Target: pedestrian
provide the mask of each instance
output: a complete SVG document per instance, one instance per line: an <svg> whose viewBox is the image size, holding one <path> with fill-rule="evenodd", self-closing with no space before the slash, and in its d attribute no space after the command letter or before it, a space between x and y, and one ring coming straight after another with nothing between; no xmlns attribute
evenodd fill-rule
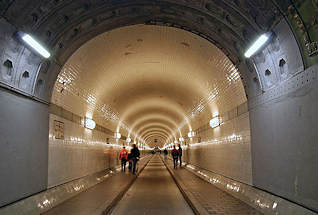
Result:
<svg viewBox="0 0 318 215"><path fill-rule="evenodd" d="M129 168L129 172L133 171L132 170L132 154L130 153L129 152L128 157L127 159L129 163L129 167L127 168Z"/></svg>
<svg viewBox="0 0 318 215"><path fill-rule="evenodd" d="M168 153L168 152L166 148L164 150L164 156L166 160Z"/></svg>
<svg viewBox="0 0 318 215"><path fill-rule="evenodd" d="M174 168L175 170L177 168L178 160L179 153L178 150L177 151L175 145L173 149L171 152L172 158L173 158Z"/></svg>
<svg viewBox="0 0 318 215"><path fill-rule="evenodd" d="M125 172L126 163L128 158L128 152L125 148L125 147L124 145L122 150L121 150L119 154L119 158L121 161L121 170Z"/></svg>
<svg viewBox="0 0 318 215"><path fill-rule="evenodd" d="M137 148L136 144L133 144L133 148L131 149L132 163L132 173L135 174L136 170L136 166L139 159L140 155L139 149Z"/></svg>
<svg viewBox="0 0 318 215"><path fill-rule="evenodd" d="M179 156L180 168L182 165L182 149L180 144L178 144L178 158Z"/></svg>

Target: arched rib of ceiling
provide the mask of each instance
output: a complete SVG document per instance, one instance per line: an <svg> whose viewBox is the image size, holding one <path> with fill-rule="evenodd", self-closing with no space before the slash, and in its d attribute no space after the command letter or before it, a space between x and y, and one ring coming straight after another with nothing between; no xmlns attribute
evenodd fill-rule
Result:
<svg viewBox="0 0 318 215"><path fill-rule="evenodd" d="M79 1L54 1L49 3L42 1L26 0L22 2L14 1L7 3L9 7L3 15L17 27L23 29L28 29L48 43L47 45L55 48L55 52L63 52L58 60L64 64L64 59L80 45L99 34L112 29L128 25L144 23L174 26L177 26L204 36L225 52L233 61L238 62L238 57L241 53L240 50L244 48L244 44L249 42L257 32L267 30L282 17L276 8L275 2L267 1L260 1L256 3L251 3L247 1L213 1L203 2L199 0L187 1L168 1L164 0L150 1L141 0L131 1L121 1L115 4L111 2L99 1L93 1L88 3L89 7L83 7L83 3ZM67 20L60 21L67 13ZM255 11L253 14L249 11Z"/></svg>
<svg viewBox="0 0 318 215"><path fill-rule="evenodd" d="M147 137L145 139L146 144L152 147L154 147L155 145L159 146L157 145L164 145L166 142L166 138L163 136L159 134L152 134ZM154 143L154 139L160 140L156 142L155 141Z"/></svg>
<svg viewBox="0 0 318 215"><path fill-rule="evenodd" d="M163 125L148 125L143 128L143 129L139 131L140 137L143 137L145 133L149 132L150 131L157 130L157 131L159 130L164 132L167 136L167 137L171 138L175 138L175 136L172 131L168 128L167 128Z"/></svg>
<svg viewBox="0 0 318 215"><path fill-rule="evenodd" d="M159 134L159 133L166 137L167 138L169 138L170 134L165 131L160 129L152 129L154 130L150 130L146 131L141 135L143 139L147 137L147 135L155 133Z"/></svg>
<svg viewBox="0 0 318 215"><path fill-rule="evenodd" d="M146 114L142 116L138 119L132 124L131 129L136 130L134 131L138 133L140 128L150 123L159 123L168 127L172 130L174 131L178 129L178 125L173 119L168 116L160 114Z"/></svg>
<svg viewBox="0 0 318 215"><path fill-rule="evenodd" d="M150 134L145 137L145 141L148 142L150 141L147 141L151 138L154 138L152 139L157 138L161 138L163 141L164 143L167 139L168 138L160 133L153 133L151 134Z"/></svg>
<svg viewBox="0 0 318 215"><path fill-rule="evenodd" d="M160 118L162 117L166 119L169 118L169 122L173 120L175 127L186 117L186 113L184 113L184 108L180 107L180 104L175 104L177 103L166 98L162 98L162 95L157 98L155 97L148 100L148 102L139 102L134 105L129 105L129 107L122 115L121 120L126 122L132 125L130 129L134 129L135 125L145 118L150 117L156 117ZM143 100L139 98L139 101L145 101Z"/></svg>
<svg viewBox="0 0 318 215"><path fill-rule="evenodd" d="M171 135L173 135L174 130L165 123L162 123L162 121L150 120L149 119L148 123L143 124L143 126L139 127L138 128L137 133L140 135L142 135L142 132L149 129L156 128L160 128L164 130Z"/></svg>

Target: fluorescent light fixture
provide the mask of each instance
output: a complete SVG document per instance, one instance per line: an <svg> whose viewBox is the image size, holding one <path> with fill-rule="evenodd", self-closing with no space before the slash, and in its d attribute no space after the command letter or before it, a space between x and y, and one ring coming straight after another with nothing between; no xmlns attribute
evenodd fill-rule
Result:
<svg viewBox="0 0 318 215"><path fill-rule="evenodd" d="M121 138L121 134L118 132L117 131L114 135L114 138L119 139Z"/></svg>
<svg viewBox="0 0 318 215"><path fill-rule="evenodd" d="M219 126L220 124L220 120L218 116L213 118L209 121L211 122L209 123L211 128L214 128Z"/></svg>
<svg viewBox="0 0 318 215"><path fill-rule="evenodd" d="M129 137L127 137L126 140L127 143L130 143L131 142L131 138Z"/></svg>
<svg viewBox="0 0 318 215"><path fill-rule="evenodd" d="M24 34L22 37L22 39L36 51L45 58L49 58L51 56L49 52L40 44L31 36L28 34Z"/></svg>
<svg viewBox="0 0 318 215"><path fill-rule="evenodd" d="M269 35L267 34L262 34L244 54L246 58L249 58L254 54L268 41L269 37Z"/></svg>
<svg viewBox="0 0 318 215"><path fill-rule="evenodd" d="M96 124L94 120L87 118L85 118L85 127L92 130L96 127Z"/></svg>
<svg viewBox="0 0 318 215"><path fill-rule="evenodd" d="M184 141L184 139L185 138L181 137L179 139L180 142Z"/></svg>

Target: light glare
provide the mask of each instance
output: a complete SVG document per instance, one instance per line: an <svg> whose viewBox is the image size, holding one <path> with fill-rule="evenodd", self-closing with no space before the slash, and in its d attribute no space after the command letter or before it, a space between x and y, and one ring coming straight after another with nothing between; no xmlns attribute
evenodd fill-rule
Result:
<svg viewBox="0 0 318 215"><path fill-rule="evenodd" d="M213 128L214 128L220 125L220 122L219 117L215 117L211 119L209 125L210 123L210 127Z"/></svg>
<svg viewBox="0 0 318 215"><path fill-rule="evenodd" d="M262 34L244 54L246 58L249 58L254 54L266 43L269 38L268 35L264 34Z"/></svg>
<svg viewBox="0 0 318 215"><path fill-rule="evenodd" d="M87 118L85 120L85 127L92 130L96 127L96 124L94 120Z"/></svg>
<svg viewBox="0 0 318 215"><path fill-rule="evenodd" d="M194 131L190 131L188 134L188 137L191 138L195 136L195 132Z"/></svg>
<svg viewBox="0 0 318 215"><path fill-rule="evenodd" d="M117 131L114 135L114 138L119 139L121 138L121 134L118 132Z"/></svg>
<svg viewBox="0 0 318 215"><path fill-rule="evenodd" d="M28 34L26 34L21 38L29 45L41 55L45 58L49 58L50 57L50 53L41 45Z"/></svg>

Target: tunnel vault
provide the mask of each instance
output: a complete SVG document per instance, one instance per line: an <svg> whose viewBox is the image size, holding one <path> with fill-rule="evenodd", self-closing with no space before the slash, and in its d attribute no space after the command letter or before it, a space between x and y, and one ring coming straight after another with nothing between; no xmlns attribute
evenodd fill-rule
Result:
<svg viewBox="0 0 318 215"><path fill-rule="evenodd" d="M318 121L316 112L317 82L317 45L316 38L317 26L314 18L317 11L317 1L255 1L241 0L231 1L225 0L215 1L161 0L155 1L137 0L133 1L125 0L94 0L66 1L54 0L34 1L30 0L20 1L9 0L0 2L0 48L1 68L0 72L1 92L0 127L2 148L0 157L2 165L0 171L3 173L1 191L9 194L0 198L1 206L44 190L48 188L48 155L49 103L57 104L71 116L85 116L88 112L103 128L99 125L99 129L104 131L109 127L113 131L122 131L127 136L142 132L142 137L152 142L155 137L171 141L185 135L189 130L201 127L206 128L206 120L218 113L229 119L241 111L240 102L248 101L248 114L251 130L251 150L252 162L250 184L314 210L318 208L316 188L317 136L315 130ZM224 85L220 89L236 85L239 93L218 94L225 102L211 101L216 98L213 84L198 85L212 79L201 62L209 55L196 55L202 74L191 66L192 59L186 57L177 64L185 67L166 70L172 79L160 83L160 72L148 84L154 87L155 101L147 92L148 86L141 86L135 78L135 85L129 85L133 80L118 76L124 82L113 80L114 88L105 91L91 86L105 83L110 76L102 75L94 79L87 74L100 66L97 61L85 68L89 63L81 51L100 39L107 43L107 35L119 33L125 34L125 29L142 28L152 31L160 30L166 33L158 34L165 43L164 35L179 34L185 35L172 46L167 43L166 47L177 50L183 54L192 54L189 50L193 45L189 40L201 41L204 47L210 47L223 64L225 70L214 75L224 75L216 82L233 83L233 79L238 84ZM18 41L15 35L17 31L31 33L51 51L53 57L45 61L25 47ZM137 51L132 48L147 42L144 38L136 37L123 38L131 40L121 47L121 58L113 59L120 66L120 59L126 59L121 71L130 70L124 66L129 64L129 59L136 60ZM243 53L259 34L268 31L272 32L274 36L268 45L250 60L244 58ZM118 123L112 123L95 112L97 106ZM130 86L137 86L135 101L130 95ZM175 72L186 71L182 79L176 81ZM91 46L91 52L98 52L99 45ZM71 87L75 82L77 87L82 87L79 93ZM162 47L153 47L143 51L151 52ZM147 100L144 110L138 101ZM222 71L220 64L209 62L220 67L215 70ZM202 75L194 78L194 71ZM198 117L191 121L191 113ZM168 59L162 57L166 62L161 65L168 65ZM19 190L15 190L15 184L20 184ZM165 89L160 88L162 84L169 86ZM236 73L225 74L233 69ZM21 131L19 136L13 128ZM23 180L34 177L34 181ZM147 75L146 70L139 74ZM111 44L116 51L116 44ZM74 97L81 97L70 102ZM77 62L84 66L79 68ZM23 164L16 161L18 157ZM161 98L162 91L166 95ZM12 175L17 176L13 181Z"/></svg>
<svg viewBox="0 0 318 215"><path fill-rule="evenodd" d="M34 92L38 98L49 101L56 77L64 64L72 53L79 48L82 44L103 32L127 25L141 24L160 25L176 27L192 32L210 41L223 51L237 67L245 60L241 57L243 51L256 37L258 33L270 30L282 17L278 10L272 10L277 7L270 1L198 1L158 1L101 1L43 1L39 2L31 1L11 1L2 5L2 13L6 20L10 22L17 29L30 32L43 42L52 51L54 58L49 62L42 64L41 69ZM248 79L243 68L241 72L246 86Z"/></svg>
<svg viewBox="0 0 318 215"><path fill-rule="evenodd" d="M153 124L160 120L169 128L166 140L160 143L159 147L163 147L164 143L170 143L181 137L187 137L188 132L200 127L200 123L208 123L212 115L217 115L221 112L226 112L246 101L244 89L237 69L232 63L219 49L201 37L183 30L171 27L143 25L134 25L113 30L98 36L82 46L69 58L58 77L53 93L51 102L77 114L92 118L99 124L132 138L140 138L146 132L160 127ZM154 148L154 142L150 140L149 146ZM149 120L139 121L145 118Z"/></svg>

